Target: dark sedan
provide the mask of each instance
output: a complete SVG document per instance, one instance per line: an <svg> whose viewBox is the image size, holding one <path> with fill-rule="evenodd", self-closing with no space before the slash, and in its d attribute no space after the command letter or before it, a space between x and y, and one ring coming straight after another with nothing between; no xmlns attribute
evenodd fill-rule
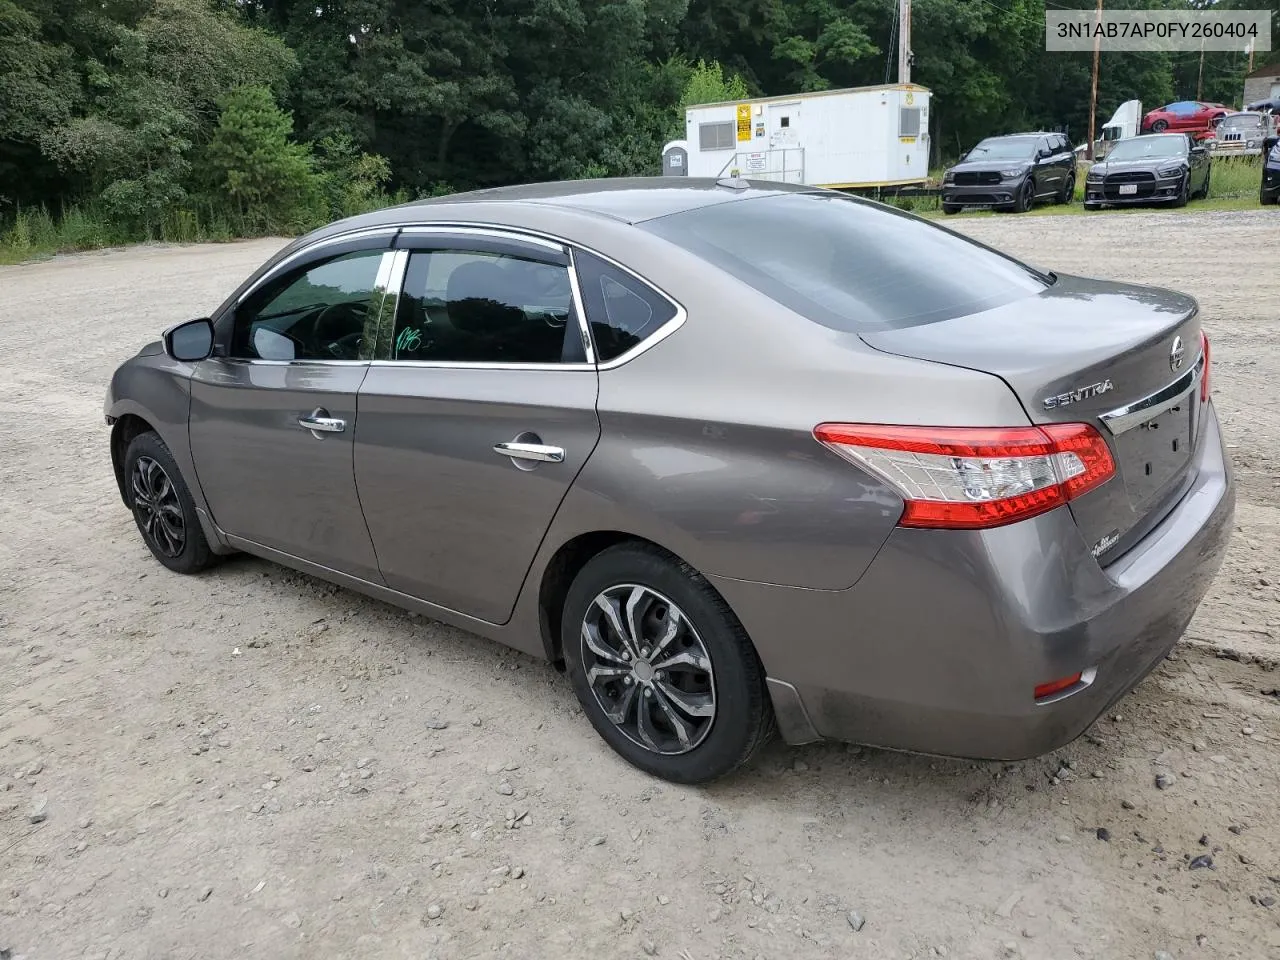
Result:
<svg viewBox="0 0 1280 960"><path fill-rule="evenodd" d="M1280 138L1273 137L1264 142L1264 159L1261 185L1260 190L1260 203L1264 205L1272 205L1280 203Z"/></svg>
<svg viewBox="0 0 1280 960"><path fill-rule="evenodd" d="M1211 159L1205 147L1197 145L1184 133L1145 135L1119 140L1105 160L1094 165L1087 173L1084 206L1093 211L1104 205L1121 205L1158 202L1182 207L1193 197L1207 197L1210 186Z"/></svg>
<svg viewBox="0 0 1280 960"><path fill-rule="evenodd" d="M1011 209L1018 212L1029 210L1037 200L1050 199L1058 203L1071 202L1075 186L1075 161L1069 140L1061 133L1038 132L986 138L970 150L960 162L945 172L942 193L942 211L947 214L958 213L963 207Z"/></svg>

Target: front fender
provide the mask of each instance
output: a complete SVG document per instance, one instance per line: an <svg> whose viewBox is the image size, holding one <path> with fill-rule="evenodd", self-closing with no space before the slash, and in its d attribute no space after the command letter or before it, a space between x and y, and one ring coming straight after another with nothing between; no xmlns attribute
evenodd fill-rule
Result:
<svg viewBox="0 0 1280 960"><path fill-rule="evenodd" d="M107 422L112 426L111 441L112 464L122 501L129 506L123 467L124 456L129 442L139 433L150 429L157 433L170 451L190 492L207 539L215 552L227 552L222 540L211 520L195 466L189 441L190 385L193 366L160 354L138 355L122 364L113 375L104 406Z"/></svg>

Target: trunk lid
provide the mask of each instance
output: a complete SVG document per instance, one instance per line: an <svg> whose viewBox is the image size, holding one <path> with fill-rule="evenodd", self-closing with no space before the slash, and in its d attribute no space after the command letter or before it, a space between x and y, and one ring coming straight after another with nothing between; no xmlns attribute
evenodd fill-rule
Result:
<svg viewBox="0 0 1280 960"><path fill-rule="evenodd" d="M861 334L864 342L883 352L988 372L1002 378L1018 397L1033 423L1084 422L1095 426L1110 445L1117 476L1069 505L1098 561L1109 563L1159 522L1194 479L1189 470L1199 431L1199 390L1202 348L1197 304L1191 297L1160 289L1059 275L1041 294L977 314L940 322Z"/></svg>

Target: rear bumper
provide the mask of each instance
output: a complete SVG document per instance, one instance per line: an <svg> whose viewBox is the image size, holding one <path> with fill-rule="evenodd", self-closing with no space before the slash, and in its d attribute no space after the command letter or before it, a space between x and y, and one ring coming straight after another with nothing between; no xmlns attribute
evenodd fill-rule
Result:
<svg viewBox="0 0 1280 960"><path fill-rule="evenodd" d="M979 532L896 529L857 586L845 591L796 590L722 579L715 582L751 634L767 671L783 736L791 742L830 738L916 752L977 758L1024 760L1070 743L1159 663L1183 632L1208 589L1226 550L1234 512L1234 486L1215 414L1209 406L1197 459L1198 475L1187 495L1145 539L1104 569L1097 564L1066 509L1003 528ZM1036 702L1034 687L1080 671L1093 678L1055 698Z"/></svg>

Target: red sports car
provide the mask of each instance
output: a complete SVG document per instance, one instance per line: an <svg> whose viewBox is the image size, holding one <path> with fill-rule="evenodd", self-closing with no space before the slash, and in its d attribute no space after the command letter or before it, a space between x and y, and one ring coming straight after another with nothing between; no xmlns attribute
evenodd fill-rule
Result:
<svg viewBox="0 0 1280 960"><path fill-rule="evenodd" d="M1184 132L1196 135L1197 139L1209 134L1218 120L1230 112L1231 108L1219 103L1210 103L1195 101L1178 101L1146 113L1142 120L1141 129L1143 133Z"/></svg>

